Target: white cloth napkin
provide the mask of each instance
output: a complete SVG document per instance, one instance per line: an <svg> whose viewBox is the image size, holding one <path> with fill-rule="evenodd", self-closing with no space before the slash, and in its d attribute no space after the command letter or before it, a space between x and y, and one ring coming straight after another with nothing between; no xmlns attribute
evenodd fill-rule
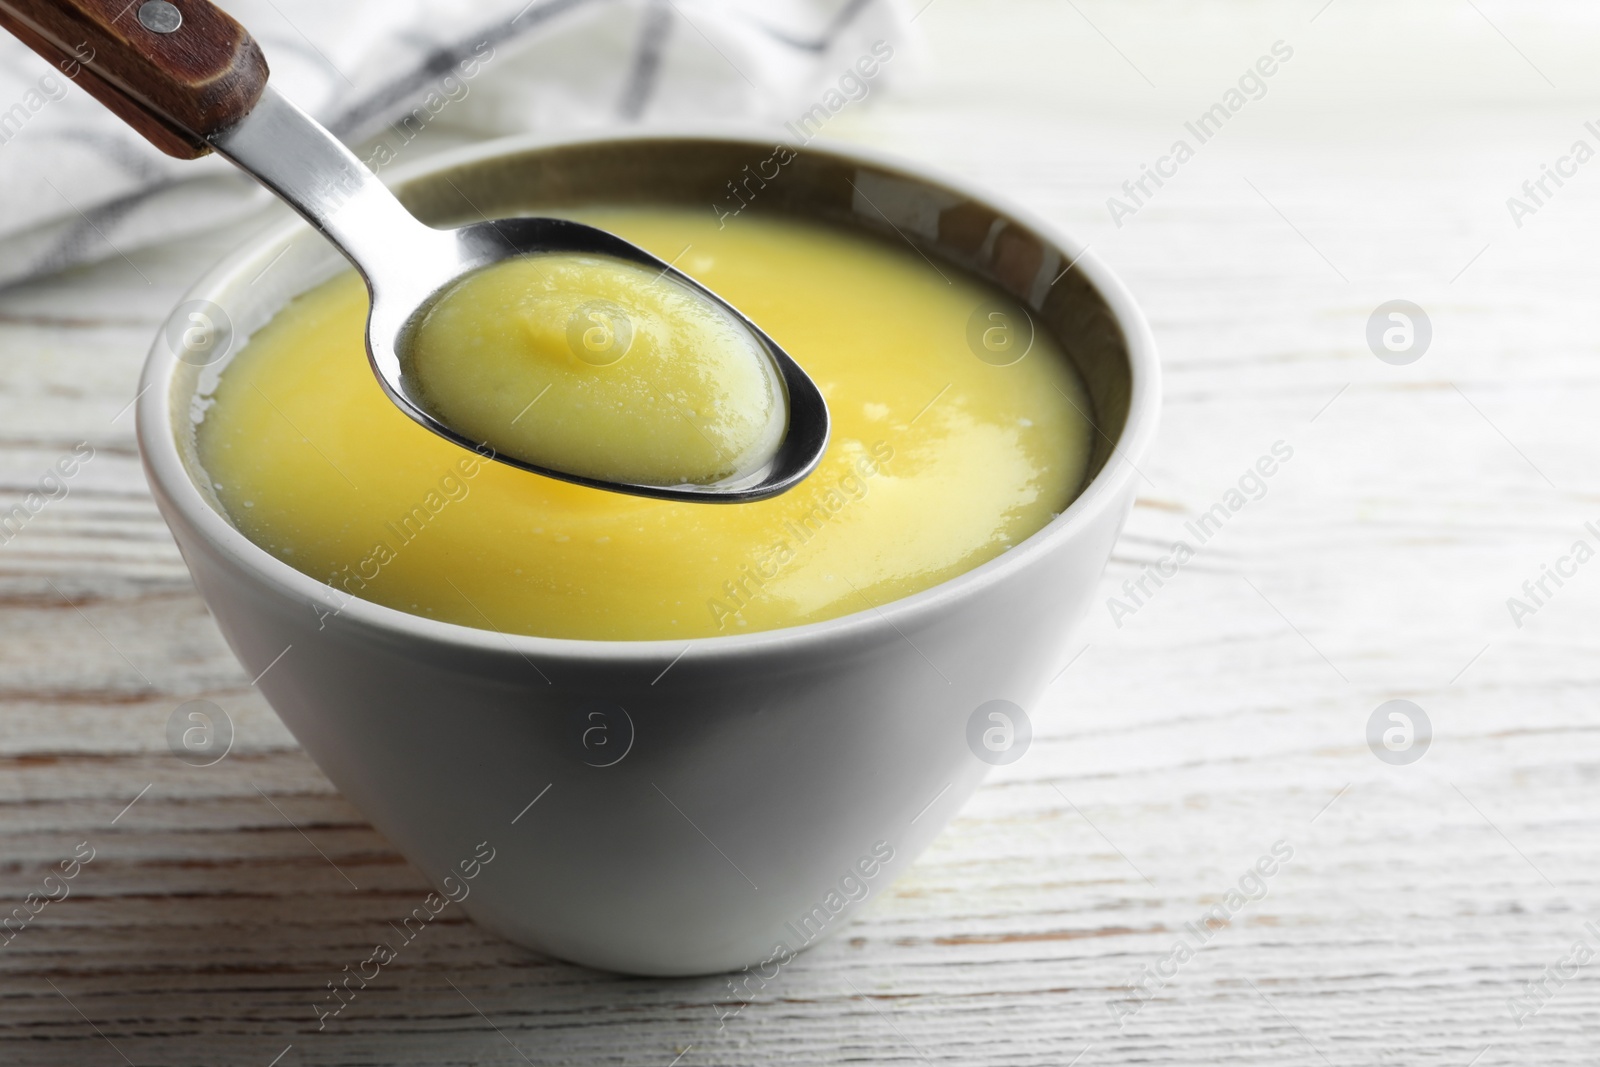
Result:
<svg viewBox="0 0 1600 1067"><path fill-rule="evenodd" d="M871 86L857 92L852 66L880 40L903 47L910 19L901 0L226 0L222 4L261 42L275 87L351 144L374 169L405 160L419 131L434 125L485 137L514 132L715 119L790 121L824 99L851 101L895 75L894 63L879 64ZM0 32L0 287L238 219L261 207L268 195L218 158L182 162L163 155L107 112L57 68Z"/></svg>

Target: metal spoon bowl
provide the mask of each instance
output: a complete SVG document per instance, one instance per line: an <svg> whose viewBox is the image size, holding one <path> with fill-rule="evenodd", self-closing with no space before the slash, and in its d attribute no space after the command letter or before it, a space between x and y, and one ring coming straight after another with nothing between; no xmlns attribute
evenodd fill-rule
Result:
<svg viewBox="0 0 1600 1067"><path fill-rule="evenodd" d="M817 386L774 340L715 292L643 249L607 231L571 220L530 217L491 220L454 229L437 229L423 224L338 140L269 86L249 114L237 125L207 139L212 148L273 191L338 247L364 277L371 297L366 339L370 363L385 392L410 418L448 440L520 469L604 490L679 501L735 503L763 499L787 491L810 474L824 454L829 434L828 408ZM600 254L639 264L675 280L722 308L750 331L773 361L787 395L788 424L774 456L759 470L720 483L665 485L605 481L550 468L495 452L434 416L403 372L401 349L410 326L436 295L462 276L511 257L552 252Z"/></svg>

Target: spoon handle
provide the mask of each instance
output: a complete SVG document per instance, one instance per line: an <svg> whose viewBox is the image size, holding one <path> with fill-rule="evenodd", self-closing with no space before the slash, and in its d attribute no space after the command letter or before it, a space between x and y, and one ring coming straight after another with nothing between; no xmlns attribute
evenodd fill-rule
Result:
<svg viewBox="0 0 1600 1067"><path fill-rule="evenodd" d="M50 61L164 153L189 160L209 153L207 139L233 126L250 112L266 86L269 69L257 44L236 21L206 0L0 0L0 25Z"/></svg>
<svg viewBox="0 0 1600 1067"><path fill-rule="evenodd" d="M427 226L410 213L380 179L330 132L269 86L248 114L231 127L210 138L211 148L258 180L332 241L374 286L381 276L388 294L417 304L448 276L456 258L456 236Z"/></svg>

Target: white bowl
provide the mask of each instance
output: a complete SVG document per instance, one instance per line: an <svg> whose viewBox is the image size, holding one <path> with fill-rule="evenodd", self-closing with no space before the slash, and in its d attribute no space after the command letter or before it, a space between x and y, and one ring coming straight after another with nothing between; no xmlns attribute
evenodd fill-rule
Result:
<svg viewBox="0 0 1600 1067"><path fill-rule="evenodd" d="M1078 244L1037 218L921 168L854 147L801 147L747 210L797 214L915 241L924 253L991 279L1026 303L1078 365L1095 402L1100 437L1086 488L1056 520L1000 557L933 588L870 611L782 630L669 642L603 642L511 636L426 619L339 594L253 545L226 519L196 460L195 404L222 366L192 367L159 338L145 369L137 429L148 480L201 593L234 651L265 696L329 778L407 857L476 920L516 942L571 961L633 974L678 975L783 965L792 953L842 929L850 914L913 860L979 784L989 766L968 743L970 718L991 699L1032 709L1063 662L1070 630L1087 608L1135 493L1135 465L1154 436L1159 372L1150 330L1123 286ZM398 185L412 209L437 224L583 202L664 201L708 209L727 195L726 183L774 154L772 142L738 135L648 135L559 141L507 139L435 159ZM187 296L224 309L239 341L297 294L329 276L342 262L308 227L296 223L254 240L211 271ZM584 731L608 725L611 748L585 744Z"/></svg>

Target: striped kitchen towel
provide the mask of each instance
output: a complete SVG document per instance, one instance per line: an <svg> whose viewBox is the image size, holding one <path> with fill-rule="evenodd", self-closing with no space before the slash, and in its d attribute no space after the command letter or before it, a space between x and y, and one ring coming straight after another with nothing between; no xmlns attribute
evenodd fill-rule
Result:
<svg viewBox="0 0 1600 1067"><path fill-rule="evenodd" d="M764 122L792 119L821 100L866 94L851 65L880 41L903 47L914 15L905 0L224 0L223 5L258 38L271 66L273 85L352 145L376 169L402 158L423 127L433 123L467 136L725 119ZM54 66L0 32L0 287L237 220L263 207L268 195L218 158L182 162L160 154L71 83L64 65ZM905 67L882 66L877 81Z"/></svg>

